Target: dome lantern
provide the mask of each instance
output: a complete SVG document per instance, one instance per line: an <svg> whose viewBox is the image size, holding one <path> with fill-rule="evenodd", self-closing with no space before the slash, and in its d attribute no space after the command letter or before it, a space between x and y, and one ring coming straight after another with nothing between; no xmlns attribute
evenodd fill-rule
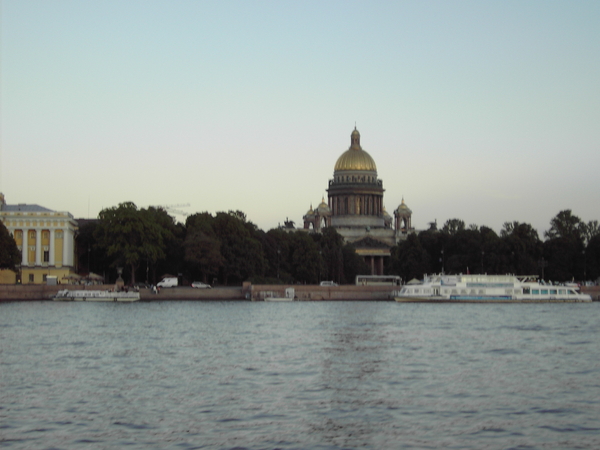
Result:
<svg viewBox="0 0 600 450"><path fill-rule="evenodd" d="M360 144L360 132L355 128L351 135L351 146L338 159L334 168L334 172L347 171L364 171L377 172L376 164L371 156L367 152L363 150Z"/></svg>

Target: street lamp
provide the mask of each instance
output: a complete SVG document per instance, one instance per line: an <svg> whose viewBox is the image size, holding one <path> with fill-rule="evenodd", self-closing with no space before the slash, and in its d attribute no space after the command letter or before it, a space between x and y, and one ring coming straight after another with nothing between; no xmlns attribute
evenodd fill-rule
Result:
<svg viewBox="0 0 600 450"><path fill-rule="evenodd" d="M542 257L538 262L538 268L539 266L542 270L542 280L544 280L544 268L548 266L548 262Z"/></svg>
<svg viewBox="0 0 600 450"><path fill-rule="evenodd" d="M278 280L280 276L279 272L280 256L281 251L278 247L277 252L277 276Z"/></svg>
<svg viewBox="0 0 600 450"><path fill-rule="evenodd" d="M482 249L481 254L481 274L484 274L484 252Z"/></svg>
<svg viewBox="0 0 600 450"><path fill-rule="evenodd" d="M440 260L442 263L442 275L444 275L445 269L444 253L444 249L442 249L441 252L441 256Z"/></svg>

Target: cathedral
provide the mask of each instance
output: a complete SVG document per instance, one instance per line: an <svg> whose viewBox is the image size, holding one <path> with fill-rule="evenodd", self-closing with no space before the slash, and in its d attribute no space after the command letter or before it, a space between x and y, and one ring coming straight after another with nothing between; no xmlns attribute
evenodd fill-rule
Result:
<svg viewBox="0 0 600 450"><path fill-rule="evenodd" d="M390 256L390 249L414 230L411 224L412 212L403 200L391 217L384 207L383 196L384 192L382 179L378 179L375 161L360 145L360 134L356 128L352 131L350 147L338 159L334 168L333 179L329 180L328 193L328 203L323 199L316 209L310 208L303 218L304 229L318 232L324 227L333 227L349 243L353 244L358 254L362 256L370 267L372 275L383 275L384 259Z"/></svg>

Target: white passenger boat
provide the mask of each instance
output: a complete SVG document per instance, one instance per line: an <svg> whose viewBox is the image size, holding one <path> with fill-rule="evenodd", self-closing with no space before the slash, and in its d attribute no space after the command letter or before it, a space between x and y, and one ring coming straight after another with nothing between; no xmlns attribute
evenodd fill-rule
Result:
<svg viewBox="0 0 600 450"><path fill-rule="evenodd" d="M107 302L131 302L140 300L140 296L139 292L116 292L104 290L69 290L65 289L57 292L57 294L52 298L56 301L91 301L100 302L98 301Z"/></svg>
<svg viewBox="0 0 600 450"><path fill-rule="evenodd" d="M425 275L424 279L417 284L407 284L393 294L396 302L591 302L591 296L580 292L576 286L546 284L537 280L537 276L487 275L469 274L465 275Z"/></svg>

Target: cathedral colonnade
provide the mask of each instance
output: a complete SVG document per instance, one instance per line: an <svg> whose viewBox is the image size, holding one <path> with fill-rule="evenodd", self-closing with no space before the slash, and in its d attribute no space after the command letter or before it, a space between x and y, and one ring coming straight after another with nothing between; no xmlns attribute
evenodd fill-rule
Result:
<svg viewBox="0 0 600 450"><path fill-rule="evenodd" d="M364 195L344 195L330 196L329 199L330 205L333 215L360 215L381 216L383 209L383 197L380 195L373 195L368 194Z"/></svg>

